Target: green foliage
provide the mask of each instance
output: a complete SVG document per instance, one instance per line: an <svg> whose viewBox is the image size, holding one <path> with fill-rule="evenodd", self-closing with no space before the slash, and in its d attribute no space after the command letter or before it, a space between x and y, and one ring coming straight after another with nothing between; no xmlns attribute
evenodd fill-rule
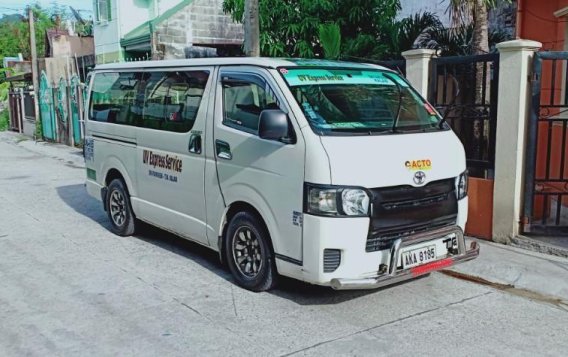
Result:
<svg viewBox="0 0 568 357"><path fill-rule="evenodd" d="M341 43L341 53L345 55L372 58L382 58L387 51L389 47L383 44L389 41L387 29L393 22L397 12L401 9L399 0L259 0L260 34L261 55L279 57L303 57L308 58L324 56L324 47L320 40L320 26L332 19L340 29ZM244 10L244 0L224 0L223 7L224 11L230 14L235 21L242 22Z"/></svg>
<svg viewBox="0 0 568 357"><path fill-rule="evenodd" d="M0 60L7 56L15 56L19 53L22 53L25 59L30 59L31 55L29 33L29 27L26 10L26 16L4 15L0 20ZM64 8L55 4L46 9L37 3L31 5L35 20L35 25L36 43L38 56L43 56L45 53L45 30L53 28L61 28L63 22L68 16Z"/></svg>
<svg viewBox="0 0 568 357"><path fill-rule="evenodd" d="M341 52L340 46L341 46L341 31L339 26L334 23L329 24L321 24L319 27L319 40L324 52L325 58L330 59L339 59Z"/></svg>
<svg viewBox="0 0 568 357"><path fill-rule="evenodd" d="M9 88L9 83L5 82L1 83L0 84L0 102L4 102L8 100Z"/></svg>
<svg viewBox="0 0 568 357"><path fill-rule="evenodd" d="M5 131L8 129L9 125L9 114L8 109L4 109L6 110L0 111L0 131Z"/></svg>
<svg viewBox="0 0 568 357"><path fill-rule="evenodd" d="M420 48L426 48L439 49L442 56L475 55L473 43L474 39L474 27L472 23L468 25L463 25L454 29L448 29L443 27L425 32L426 35L419 39L416 44ZM511 39L507 33L496 31L489 31L488 36L489 48L494 49L496 44Z"/></svg>
<svg viewBox="0 0 568 357"><path fill-rule="evenodd" d="M445 28L435 14L427 12L421 13L396 21L395 16L400 7L399 0L259 0L261 55L273 57L313 57L340 58L348 60L364 61L402 59L401 53L412 48L428 48L439 49L443 55L466 55L473 54L473 24L461 25L452 30ZM224 0L223 9L237 21L242 22L244 11L244 0ZM497 43L508 39L508 35L500 32L489 32L489 44L491 49ZM488 6L494 6L500 2L510 2L510 0L484 0ZM460 14L467 10L474 0L461 0L465 7ZM458 4L460 0L451 0L453 5ZM329 18L335 22L329 23Z"/></svg>
<svg viewBox="0 0 568 357"><path fill-rule="evenodd" d="M391 22L390 25L385 27L385 31L387 32L386 41L382 44L388 47L383 58L394 59L402 59L401 53L415 47L415 43L423 34L443 29L443 26L441 22L435 14L428 12L418 13L398 21Z"/></svg>
<svg viewBox="0 0 568 357"><path fill-rule="evenodd" d="M453 25L458 28L463 25L469 24L472 20L476 22L475 16L475 12L476 0L449 0L448 11L452 20ZM494 8L500 3L512 3L512 0L482 0L483 4L488 8Z"/></svg>
<svg viewBox="0 0 568 357"><path fill-rule="evenodd" d="M86 22L82 23L77 22L75 28L75 32L80 36L93 36L93 22L91 21L84 21Z"/></svg>

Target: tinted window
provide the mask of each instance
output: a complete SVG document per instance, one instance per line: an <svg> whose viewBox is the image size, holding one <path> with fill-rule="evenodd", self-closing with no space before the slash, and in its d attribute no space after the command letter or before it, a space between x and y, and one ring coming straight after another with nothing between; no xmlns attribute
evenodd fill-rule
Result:
<svg viewBox="0 0 568 357"><path fill-rule="evenodd" d="M136 125L140 117L143 102L140 102L137 95L141 77L141 73L97 73L94 79L91 95L90 120L120 124L127 125Z"/></svg>
<svg viewBox="0 0 568 357"><path fill-rule="evenodd" d="M260 113L265 109L280 109L276 97L268 85L259 77L252 75L245 75L233 74L235 75L223 76L223 92L224 124L239 129L249 132L257 133Z"/></svg>
<svg viewBox="0 0 568 357"><path fill-rule="evenodd" d="M190 72L152 72L146 82L143 86L146 100L144 107L141 126L148 128L178 132L187 132L193 127L200 105L209 74L204 71L194 71Z"/></svg>
<svg viewBox="0 0 568 357"><path fill-rule="evenodd" d="M205 71L191 71L189 72L148 72L126 73L100 73L96 75L92 91L90 120L101 121L129 125L135 125L148 128L178 132L187 132L193 127L200 105L209 74Z"/></svg>

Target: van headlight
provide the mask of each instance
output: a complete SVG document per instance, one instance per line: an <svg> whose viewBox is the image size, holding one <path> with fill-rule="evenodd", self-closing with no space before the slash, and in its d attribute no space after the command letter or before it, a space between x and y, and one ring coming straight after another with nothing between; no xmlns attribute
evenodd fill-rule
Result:
<svg viewBox="0 0 568 357"><path fill-rule="evenodd" d="M460 200L466 197L468 193L468 171L466 170L456 178L456 190L457 200Z"/></svg>
<svg viewBox="0 0 568 357"><path fill-rule="evenodd" d="M305 212L311 214L329 216L369 216L370 197L366 190L359 188L344 187L338 186L323 186L306 184L305 195Z"/></svg>

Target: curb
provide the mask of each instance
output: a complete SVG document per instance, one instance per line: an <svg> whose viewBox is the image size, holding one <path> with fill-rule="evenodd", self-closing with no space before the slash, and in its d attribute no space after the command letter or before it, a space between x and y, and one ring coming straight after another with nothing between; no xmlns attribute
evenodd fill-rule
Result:
<svg viewBox="0 0 568 357"><path fill-rule="evenodd" d="M528 250L540 253L567 258L568 258L568 249L556 246L546 243L524 236L516 236L511 239L511 246L517 247Z"/></svg>

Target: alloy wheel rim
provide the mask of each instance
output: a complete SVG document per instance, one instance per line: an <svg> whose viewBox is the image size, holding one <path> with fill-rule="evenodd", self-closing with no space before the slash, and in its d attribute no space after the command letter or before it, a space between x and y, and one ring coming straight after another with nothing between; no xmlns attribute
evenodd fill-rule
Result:
<svg viewBox="0 0 568 357"><path fill-rule="evenodd" d="M262 251L259 239L251 229L247 227L240 227L235 233L233 239L233 258L236 266L240 273L249 278L253 278L257 276L263 266Z"/></svg>
<svg viewBox="0 0 568 357"><path fill-rule="evenodd" d="M114 190L111 194L110 201L110 210L112 221L118 226L122 226L126 219L126 207L124 195L118 190Z"/></svg>

